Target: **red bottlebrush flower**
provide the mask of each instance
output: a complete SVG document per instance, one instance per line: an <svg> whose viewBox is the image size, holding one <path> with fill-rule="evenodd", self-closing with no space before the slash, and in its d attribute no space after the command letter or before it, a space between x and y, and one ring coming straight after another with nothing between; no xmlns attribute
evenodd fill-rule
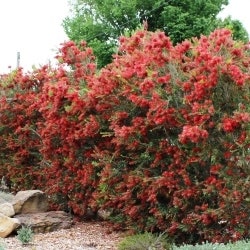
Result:
<svg viewBox="0 0 250 250"><path fill-rule="evenodd" d="M119 128L117 126L114 130L115 134L115 136L119 138L120 137L126 139L129 137L132 132L132 128L127 126L123 126Z"/></svg>
<svg viewBox="0 0 250 250"><path fill-rule="evenodd" d="M214 175L218 174L218 173L222 167L220 164L215 165L211 166L210 171L211 174L216 174Z"/></svg>
<svg viewBox="0 0 250 250"><path fill-rule="evenodd" d="M235 120L239 122L243 122L245 123L250 122L250 114L248 113L236 113L234 116Z"/></svg>
<svg viewBox="0 0 250 250"><path fill-rule="evenodd" d="M230 158L232 155L232 153L228 151L224 153L224 158L226 159L230 159Z"/></svg>
<svg viewBox="0 0 250 250"><path fill-rule="evenodd" d="M182 132L179 136L179 141L184 144L190 141L191 142L196 143L207 138L208 136L208 132L206 130L199 128L201 127L195 126L193 126L187 125L183 127L183 131Z"/></svg>
<svg viewBox="0 0 250 250"><path fill-rule="evenodd" d="M145 79L140 85L140 89L142 92L142 94L146 94L150 92L154 87L154 82L150 79Z"/></svg>
<svg viewBox="0 0 250 250"><path fill-rule="evenodd" d="M182 86L183 90L186 92L190 92L192 89L192 84L189 82L184 82Z"/></svg>
<svg viewBox="0 0 250 250"><path fill-rule="evenodd" d="M175 222L172 222L171 225L168 230L168 233L171 235L175 234L179 227L179 223Z"/></svg>
<svg viewBox="0 0 250 250"><path fill-rule="evenodd" d="M226 132L233 132L239 125L239 124L235 119L231 118L224 118L222 122L222 129Z"/></svg>

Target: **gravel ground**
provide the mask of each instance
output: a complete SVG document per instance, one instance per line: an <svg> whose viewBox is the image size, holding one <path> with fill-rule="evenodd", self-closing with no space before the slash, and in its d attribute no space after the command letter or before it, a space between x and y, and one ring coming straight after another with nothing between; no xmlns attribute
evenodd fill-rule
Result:
<svg viewBox="0 0 250 250"><path fill-rule="evenodd" d="M2 239L2 244L5 250L117 250L117 246L119 242L122 238L122 234L114 232L109 233L110 229L108 224L104 222L77 222L69 229L60 230L53 232L41 234L35 234L34 238L31 244L23 246L16 236L12 236Z"/></svg>

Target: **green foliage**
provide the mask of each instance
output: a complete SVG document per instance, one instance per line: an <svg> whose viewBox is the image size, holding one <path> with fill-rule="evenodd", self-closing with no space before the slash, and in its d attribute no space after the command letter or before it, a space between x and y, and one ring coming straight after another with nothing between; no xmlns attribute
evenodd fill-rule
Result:
<svg viewBox="0 0 250 250"><path fill-rule="evenodd" d="M167 238L164 234L160 234L158 235L147 232L146 233L129 236L125 238L120 242L118 246L118 250L171 250L172 248L171 243L169 243Z"/></svg>
<svg viewBox="0 0 250 250"><path fill-rule="evenodd" d="M113 43L106 43L96 38L90 40L88 44L93 50L94 54L97 55L97 59L96 61L98 68L101 68L110 63L111 63L112 59L112 58L109 56L115 53L115 47Z"/></svg>
<svg viewBox="0 0 250 250"><path fill-rule="evenodd" d="M33 231L30 226L22 226L21 228L17 230L17 238L23 245L31 243L33 239L34 235Z"/></svg>
<svg viewBox="0 0 250 250"><path fill-rule="evenodd" d="M168 1L165 5L161 14L160 13L160 18L162 21L163 25L158 28L164 27L165 33L172 39L173 43L177 43L189 38L194 37L200 37L201 34L206 35L213 31L216 21L216 17L218 13L222 10L223 6L228 4L228 0L211 0L207 1L201 0L194 0L196 1L189 0L181 1L176 0L172 1Z"/></svg>
<svg viewBox="0 0 250 250"><path fill-rule="evenodd" d="M242 23L238 20L234 20L230 17L228 17L223 20L218 19L218 21L216 24L216 28L222 28L224 27L229 29L232 31L232 35L234 40L237 40L245 42L245 43L249 41L249 35L247 31L242 25Z"/></svg>
<svg viewBox="0 0 250 250"><path fill-rule="evenodd" d="M4 240L0 240L0 250L6 250L6 244L2 241Z"/></svg>
<svg viewBox="0 0 250 250"><path fill-rule="evenodd" d="M120 242L118 246L118 250L249 250L250 248L250 243L247 241L239 241L232 243L222 244L224 243L210 243L208 242L200 244L190 245L184 244L186 245L177 246L173 244L168 243L168 239L166 236L162 235L157 236L156 234L148 233L142 233L144 234L139 234L127 237L126 237Z"/></svg>
<svg viewBox="0 0 250 250"><path fill-rule="evenodd" d="M173 250L246 250L250 249L250 243L249 243L246 241L236 241L238 242L225 244L219 243L205 243L198 245L199 244L193 245L183 245L178 247L176 246L173 247Z"/></svg>

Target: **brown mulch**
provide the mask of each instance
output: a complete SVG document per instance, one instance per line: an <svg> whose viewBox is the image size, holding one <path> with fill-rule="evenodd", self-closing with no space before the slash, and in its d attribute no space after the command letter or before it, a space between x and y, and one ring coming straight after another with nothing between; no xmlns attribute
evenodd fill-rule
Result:
<svg viewBox="0 0 250 250"><path fill-rule="evenodd" d="M69 229L65 229L47 233L43 233L35 234L34 238L31 244L26 245L22 245L15 235L3 239L2 242L6 250L71 250L117 250L118 243L124 238L125 234L121 232L113 232L111 226L106 222L94 222L75 222L73 226Z"/></svg>

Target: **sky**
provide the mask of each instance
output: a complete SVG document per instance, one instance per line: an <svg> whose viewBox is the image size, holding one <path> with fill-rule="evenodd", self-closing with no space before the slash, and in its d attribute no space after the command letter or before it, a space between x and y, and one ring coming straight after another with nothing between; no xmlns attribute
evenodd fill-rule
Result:
<svg viewBox="0 0 250 250"><path fill-rule="evenodd" d="M7 73L10 71L9 66L13 69L15 69L17 65L17 53L20 52L20 66L27 70L31 70L33 65L38 67L47 63L55 57L56 51L64 41L67 41L68 39L63 29L62 24L63 19L69 14L69 9L68 0L0 0L0 69L0 73Z"/></svg>
<svg viewBox="0 0 250 250"><path fill-rule="evenodd" d="M63 28L62 23L63 19L69 15L69 9L68 0L0 0L0 30L1 34L0 39L0 74L4 73L8 73L11 69L15 69L17 65L17 54L20 53L20 66L24 68L25 71L32 70L32 66L40 67L42 65L46 64L50 61L53 62L57 51L63 42L68 40ZM237 19L241 21L250 35L250 17L249 13L250 7L250 0L229 0L229 4L220 15L222 18L230 15L233 19Z"/></svg>

